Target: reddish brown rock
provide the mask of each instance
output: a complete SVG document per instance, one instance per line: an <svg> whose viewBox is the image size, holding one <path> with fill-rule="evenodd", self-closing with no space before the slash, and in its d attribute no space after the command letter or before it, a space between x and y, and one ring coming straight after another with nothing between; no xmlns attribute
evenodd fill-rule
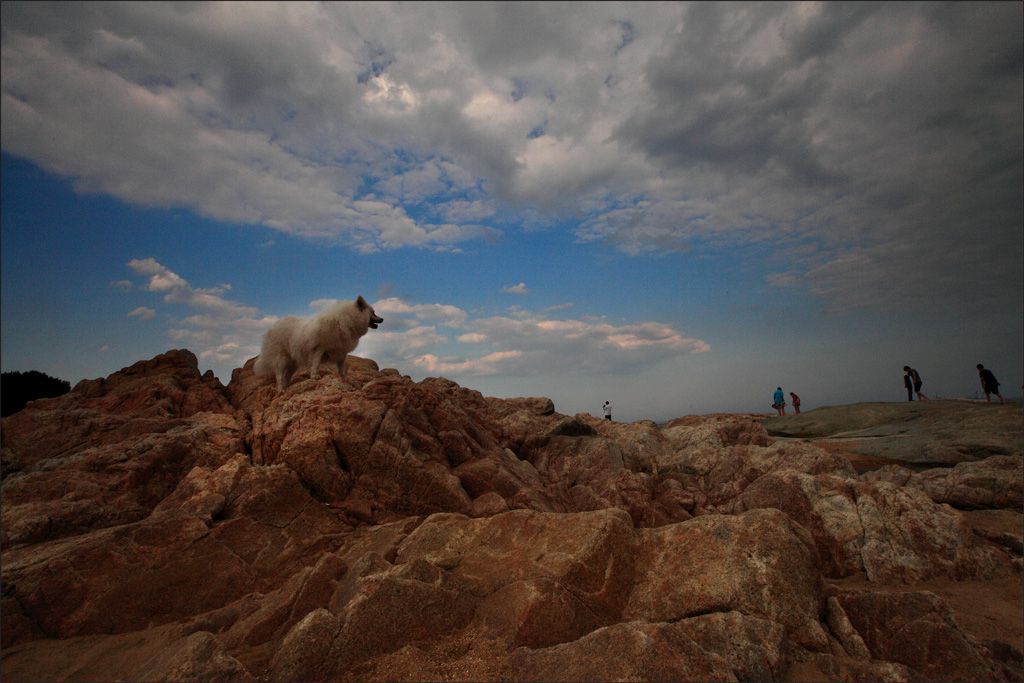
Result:
<svg viewBox="0 0 1024 683"><path fill-rule="evenodd" d="M888 481L901 486L911 486L923 489L936 503L945 503L960 509L978 509L997 508L1021 510L1024 505L1024 487L1020 484L1024 478L1024 459L1012 456L993 456L983 460L971 462L961 462L951 468L935 468L916 473L898 465L888 465L860 476L867 481Z"/></svg>
<svg viewBox="0 0 1024 683"><path fill-rule="evenodd" d="M763 476L746 488L736 505L737 510L772 508L781 510L809 531L814 539L826 576L841 577L864 571L872 581L921 582L937 575L959 579L995 577L1011 571L1012 562L1008 555L993 545L981 542L973 533L962 515L948 506L936 504L919 489L900 487L884 482L865 482L827 475L812 475L790 470Z"/></svg>
<svg viewBox="0 0 1024 683"><path fill-rule="evenodd" d="M391 679L423 676L460 679L669 678L780 680L806 666L834 680L927 679L945 657L961 657L960 675L1013 679L1016 649L1000 641L975 641L932 627L937 609L823 592L823 577L864 570L874 580L915 581L931 573L956 579L1006 571L1006 553L967 529L961 513L928 497L944 486L948 498L1003 506L1016 463L997 460L904 486L858 479L842 457L803 442L771 442L753 416L704 416L668 423L614 423L586 415L560 416L548 399L489 399L441 378L414 381L365 359L349 358L347 378L302 376L281 395L241 367L226 390L211 376L200 376L189 352L172 352L101 379L82 383L69 396L37 402L3 423L2 626L4 673L18 679L277 680ZM918 655L883 649L898 625L932 638Z"/></svg>
<svg viewBox="0 0 1024 683"><path fill-rule="evenodd" d="M664 425L663 429L667 437L671 439L678 449L694 449L710 443L720 448L741 445L753 445L765 447L771 444L771 440L760 420L748 415L726 414L712 414L700 416L687 416L671 420Z"/></svg>
<svg viewBox="0 0 1024 683"><path fill-rule="evenodd" d="M809 537L778 510L752 510L741 516L708 515L683 523L656 529L640 530L636 562L638 573L623 619L655 622L670 621L711 612L735 610L780 624L791 639L810 649L825 649L828 642L818 620L824 603L823 585Z"/></svg>
<svg viewBox="0 0 1024 683"><path fill-rule="evenodd" d="M283 463L296 472L315 496L344 511L356 523L382 523L407 515L427 515L444 510L469 515L495 514L511 508L566 512L616 507L628 511L636 524L653 526L689 518L683 497L657 477L657 460L672 448L654 425L613 425L589 416L559 417L547 399L489 399L444 379L432 378L416 383L396 375L377 372L372 362L353 359L361 370L344 380L330 374L318 381L301 380L279 396L254 380L249 366L235 373L229 392L238 406L251 414L253 461L262 464Z"/></svg>
<svg viewBox="0 0 1024 683"><path fill-rule="evenodd" d="M340 622L330 611L321 607L310 612L297 623L280 642L276 652L269 666L269 675L271 680L284 681L312 681L325 680L327 676L325 672L329 650L340 628Z"/></svg>
<svg viewBox="0 0 1024 683"><path fill-rule="evenodd" d="M630 517L621 510L611 509L569 516L518 510L486 519L470 520L458 515L434 515L417 527L399 547L395 561L401 564L417 557L449 572L451 580L482 601L479 618L492 631L511 635L520 642L537 642L576 637L594 628L617 621L625 607L634 573L635 537ZM566 629L552 629L555 624L565 625ZM530 548L530 553L521 552L524 545Z"/></svg>
<svg viewBox="0 0 1024 683"><path fill-rule="evenodd" d="M143 681L223 681L231 683L257 681L237 659L227 654L216 637L207 632L197 632L176 643L146 664L134 680Z"/></svg>
<svg viewBox="0 0 1024 683"><path fill-rule="evenodd" d="M323 505L312 500L295 476L283 468L255 468L235 459L212 473L193 472L157 511L142 521L37 545L5 550L3 572L5 609L22 615L48 637L66 637L90 633L117 633L183 619L221 608L253 591L273 585L314 562L322 551L338 547L342 533L350 529ZM4 639L31 637L30 632L12 633L4 623ZM204 480L216 482L205 489L195 483Z"/></svg>
<svg viewBox="0 0 1024 683"><path fill-rule="evenodd" d="M640 622L627 622L603 628L573 642L539 650L519 649L512 656L512 679L519 681L608 681L625 680L648 681L727 681L736 680L728 663L720 657L703 649L687 636L679 624L651 624Z"/></svg>
<svg viewBox="0 0 1024 683"><path fill-rule="evenodd" d="M2 528L4 545L35 543L145 519L194 466L218 465L244 449L244 435L249 426L239 421L223 394L223 388L213 376L200 376L196 357L187 351L173 351L122 370L104 380L83 381L65 396L32 403L29 407L3 420Z"/></svg>
<svg viewBox="0 0 1024 683"><path fill-rule="evenodd" d="M175 511L152 516L146 520L32 547L16 548L4 553L4 600L13 600L47 637L65 637L95 633L116 633L141 629L155 623L167 623L217 607L256 589L257 574L211 535L205 524L191 514Z"/></svg>
<svg viewBox="0 0 1024 683"><path fill-rule="evenodd" d="M923 681L993 681L1020 680L1019 658L1016 667L993 656L986 646L963 632L946 604L931 592L888 593L872 591L835 591L837 600L875 659L903 664L913 670Z"/></svg>

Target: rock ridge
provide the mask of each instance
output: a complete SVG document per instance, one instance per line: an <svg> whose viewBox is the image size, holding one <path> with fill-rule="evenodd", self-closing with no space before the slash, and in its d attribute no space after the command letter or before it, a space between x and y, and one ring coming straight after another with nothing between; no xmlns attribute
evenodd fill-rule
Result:
<svg viewBox="0 0 1024 683"><path fill-rule="evenodd" d="M976 447L955 466L917 472L893 465L859 475L848 458L805 437L771 437L763 415L688 416L665 423L616 423L586 415L561 416L546 398L492 399L441 377L418 381L350 355L347 376L299 377L283 394L255 379L250 360L223 386L188 350L173 350L98 380L82 381L63 397L36 401L2 422L2 639L4 676L72 680L103 676L128 680L350 680L447 678L457 680L778 680L805 666L829 680L1020 680L1020 642L977 639L962 628L941 598L914 586L939 578L950 581L1021 579L1020 532L975 533L971 512L1020 516L1022 471L1020 453L979 458ZM919 635L912 646L892 647L908 631ZM843 582L859 577L870 587L853 591Z"/></svg>

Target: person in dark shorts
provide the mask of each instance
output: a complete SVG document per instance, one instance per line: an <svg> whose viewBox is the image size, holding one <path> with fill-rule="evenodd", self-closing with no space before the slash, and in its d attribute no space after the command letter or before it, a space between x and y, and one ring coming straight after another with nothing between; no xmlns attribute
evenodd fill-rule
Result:
<svg viewBox="0 0 1024 683"><path fill-rule="evenodd" d="M922 401L927 400L927 397L921 393L922 380L918 372L914 369L904 365L904 370L912 382L914 391L917 395L918 399Z"/></svg>
<svg viewBox="0 0 1024 683"><path fill-rule="evenodd" d="M979 375L983 390L986 396L987 402L991 403L990 395L994 394L999 398L1000 404L1004 403L1003 398L999 392L999 383L991 371L987 369L981 364L976 364L979 371Z"/></svg>

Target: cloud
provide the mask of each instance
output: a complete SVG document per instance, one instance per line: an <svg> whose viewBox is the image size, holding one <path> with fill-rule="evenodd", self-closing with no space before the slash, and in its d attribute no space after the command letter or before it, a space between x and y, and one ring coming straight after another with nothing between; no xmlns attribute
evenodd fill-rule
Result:
<svg viewBox="0 0 1024 683"><path fill-rule="evenodd" d="M620 325L584 320L556 320L538 315L530 315L523 318L495 317L473 321L471 328L480 342L485 341L498 348L517 352L502 359L505 373L534 375L569 368L580 372L617 374L624 373L674 358L707 351L711 347L704 341L687 337L670 326L654 322Z"/></svg>
<svg viewBox="0 0 1024 683"><path fill-rule="evenodd" d="M150 276L148 287L149 291L164 291L177 288L190 289L185 281L177 275L158 263L152 258L146 259L134 259L128 262L128 266L140 274Z"/></svg>
<svg viewBox="0 0 1024 683"><path fill-rule="evenodd" d="M216 374L226 380L234 367L239 367L249 358L258 354L261 336L276 321L276 317L263 314L258 309L225 299L221 295L230 289L230 285L200 289L194 288L183 278L152 258L130 260L127 265L133 271L149 278L145 288L151 292L162 294L163 302L193 310L193 314L173 321L167 332L169 338L193 348L199 357L213 366ZM127 315L149 321L156 316L156 310L146 307L138 307Z"/></svg>
<svg viewBox="0 0 1024 683"><path fill-rule="evenodd" d="M380 315L385 314L410 315L419 320L428 320L447 327L461 327L466 321L466 312L456 306L440 304L422 304L410 305L397 298L388 298L376 302L373 306L375 311Z"/></svg>
<svg viewBox="0 0 1024 683"><path fill-rule="evenodd" d="M452 377L504 374L504 369L522 357L522 351L504 351L496 352L480 358L467 360L449 359L442 360L431 354L426 354L417 358L413 362L417 368L428 373Z"/></svg>
<svg viewBox="0 0 1024 683"><path fill-rule="evenodd" d="M153 292L165 292L164 301L168 303L181 304L194 308L207 310L209 314L203 319L208 325L219 319L239 319L258 315L258 309L239 305L220 296L228 287L223 286L204 289L193 288L182 278L150 257L146 259L134 259L128 262L127 266L140 274L150 276L147 289Z"/></svg>
<svg viewBox="0 0 1024 683"><path fill-rule="evenodd" d="M457 381L470 377L491 376L520 377L570 373L603 374L626 374L670 360L708 351L710 346L700 339L688 338L670 325L653 322L615 325L602 320L555 320L546 315L522 311L520 315L473 319L461 312L451 315L453 307L439 304L410 305L394 299L374 303L375 310L388 312L385 331L375 331L361 341L360 352L369 355L382 364L444 375ZM403 321L402 316L420 317L435 311L448 311L447 325L462 331L451 338L437 332L436 327Z"/></svg>
<svg viewBox="0 0 1024 683"><path fill-rule="evenodd" d="M528 289L522 281L518 285L510 286L503 289L504 292L522 295L529 293L531 290Z"/></svg>
<svg viewBox="0 0 1024 683"><path fill-rule="evenodd" d="M639 256L721 249L790 272L793 284L840 308L868 302L913 303L926 291L934 299L1006 298L1022 287L1022 161L1021 4L701 4L671 3L514 5L501 3L303 4L80 4L16 3L4 9L2 148L72 180L80 192L102 192L140 206L185 207L218 221L260 225L311 240L348 245L362 254L408 247L456 252L521 225L558 225L567 215L576 238ZM955 248L966 225L979 234L965 253ZM815 254L786 261L810 244ZM175 290L171 280L150 283Z"/></svg>

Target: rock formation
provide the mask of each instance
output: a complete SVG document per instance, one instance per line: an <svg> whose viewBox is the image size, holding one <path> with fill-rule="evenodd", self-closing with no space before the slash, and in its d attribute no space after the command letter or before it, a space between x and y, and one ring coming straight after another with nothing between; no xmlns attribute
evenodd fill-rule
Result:
<svg viewBox="0 0 1024 683"><path fill-rule="evenodd" d="M801 665L830 680L1021 680L1021 643L975 638L964 630L941 598L913 586L938 576L947 580L1021 578L1020 539L974 533L963 510L991 509L1021 514L1021 454L980 458L974 448L957 467L919 471L893 466L859 476L846 458L809 440L772 438L758 416L718 415L629 424L558 414L547 398L494 399L436 377L419 382L351 356L347 377L302 378L281 394L253 377L251 360L225 387L185 351L172 351L99 380L81 382L65 396L35 401L2 422L2 663L4 680L426 680L781 680ZM843 584L847 577L865 577L867 588Z"/></svg>

